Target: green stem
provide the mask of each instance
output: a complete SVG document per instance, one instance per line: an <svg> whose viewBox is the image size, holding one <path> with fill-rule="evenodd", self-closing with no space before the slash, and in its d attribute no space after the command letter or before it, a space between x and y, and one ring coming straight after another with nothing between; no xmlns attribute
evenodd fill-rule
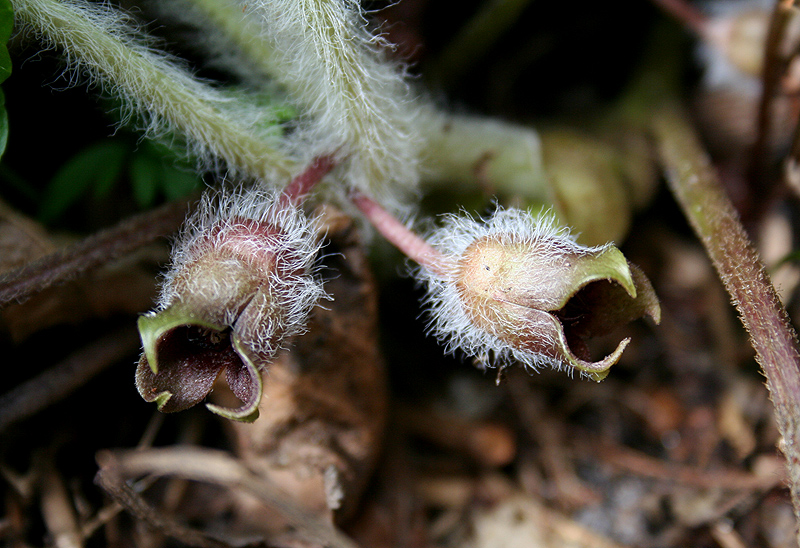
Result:
<svg viewBox="0 0 800 548"><path fill-rule="evenodd" d="M380 40L366 29L358 0L255 0L241 4L237 11L231 4L219 4L212 13L205 8L206 0L191 0L211 21L227 19L222 28L228 41L242 50L261 71L283 87L292 101L302 109L303 117L296 133L305 150L317 156L334 154L341 165L342 178L349 186L367 191L385 203L397 202L417 181L418 139L412 131L411 98L400 67L386 60L379 46ZM229 21L244 18L246 22L237 27Z"/></svg>
<svg viewBox="0 0 800 548"><path fill-rule="evenodd" d="M260 37L262 31L251 19L245 16L243 12L247 10L237 6L233 0L186 0L207 22L209 27L220 33L248 59L253 63L260 66L266 75L274 75L279 68L275 66L276 52L267 42ZM176 5L181 6L180 1Z"/></svg>
<svg viewBox="0 0 800 548"><path fill-rule="evenodd" d="M84 2L64 2L57 0L12 0L17 21L30 28L48 42L64 50L68 60L79 67L88 70L106 89L121 97L150 123L150 130L157 129L167 120L167 130L175 129L186 135L201 155L209 152L225 161L233 169L256 177L289 176L293 165L274 145L251 129L252 122L235 118L219 108L228 101L208 86L192 78L173 63L136 42L123 17L109 8L97 7Z"/></svg>
<svg viewBox="0 0 800 548"><path fill-rule="evenodd" d="M529 5L531 0L486 0L435 60L431 63L426 72L430 72L447 87L454 85L467 70L484 56L509 27L515 23L524 9Z"/></svg>
<svg viewBox="0 0 800 548"><path fill-rule="evenodd" d="M485 117L449 114L423 97L408 101L410 135L419 135L422 143L418 150L420 175L428 185L455 185L488 186L502 195L519 196L530 202L554 203L553 192L543 168L539 135L534 129ZM346 118L338 117L327 131L343 133L333 129L343 121L351 128L350 146L340 149L340 157L354 153L359 147L374 150L383 130L374 128L389 127L393 135L406 124L384 125L374 117L388 116L389 110L358 98L366 94L375 100L377 80L367 78L372 68L357 70L363 54L341 45L325 56L350 69L355 74L327 69L330 74L297 75L295 59L301 57L299 53L291 55L277 47L281 36L266 29L270 22L266 20L264 30L253 21L257 13L266 18L275 8L270 3L258 8L258 2L248 5L248 17L231 1L185 0L207 19L208 26L222 32L226 40L256 66L261 74L279 81L298 104L318 107L339 102L339 106L325 106L331 113L346 112ZM310 29L321 26L326 30L318 41L327 44L336 38L331 29L342 26L323 7L331 0L313 0L306 16L310 19L301 27ZM489 5L488 10L519 10L530 0L504 0ZM315 99L313 82L326 79L328 88L341 90L334 93L326 91L324 101ZM386 193L373 181L369 193L386 204ZM343 29L338 33L346 38L345 43L355 42L354 29ZM400 171L395 169L395 180L401 180ZM502 28L502 22L494 21L495 28ZM318 109L313 115L321 116L325 113Z"/></svg>
<svg viewBox="0 0 800 548"><path fill-rule="evenodd" d="M716 173L685 113L672 105L661 108L654 116L652 126L661 160L665 168L669 185L689 221L702 241L750 336L757 360L763 369L774 406L778 427L783 439L783 451L788 461L791 495L796 517L800 520L800 356L796 334L757 253L749 241L732 204L722 188Z"/></svg>

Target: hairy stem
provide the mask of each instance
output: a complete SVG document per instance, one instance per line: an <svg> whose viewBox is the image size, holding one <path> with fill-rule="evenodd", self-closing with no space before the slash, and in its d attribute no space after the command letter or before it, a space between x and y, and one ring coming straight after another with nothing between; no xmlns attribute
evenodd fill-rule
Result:
<svg viewBox="0 0 800 548"><path fill-rule="evenodd" d="M732 204L722 188L716 173L683 111L672 105L661 108L654 117L652 127L670 187L704 246L740 315L741 320L748 332L759 363L763 369L774 406L778 427L783 439L783 450L788 462L791 495L796 517L800 518L800 355L794 330L757 253L749 241Z"/></svg>
<svg viewBox="0 0 800 548"><path fill-rule="evenodd" d="M260 28L261 51L272 55L254 61L287 91L288 97L303 109L304 116L297 132L305 149L317 155L335 154L342 165L343 179L350 186L377 196L386 204L402 202L401 196L417 183L418 138L414 132L410 93L401 68L384 57L384 40L369 33L359 1L352 0L241 0L240 9L245 9L248 19ZM229 35L231 42L242 44L243 38L238 34L251 25L245 24L242 30ZM245 52L255 51L250 46Z"/></svg>
<svg viewBox="0 0 800 548"><path fill-rule="evenodd" d="M310 165L301 173L292 179L282 193L280 199L282 203L287 204L299 205L322 179L327 174L336 166L336 162L332 156L322 156L314 159Z"/></svg>
<svg viewBox="0 0 800 548"><path fill-rule="evenodd" d="M177 131L186 136L198 157L211 155L224 160L231 169L258 177L289 176L291 163L275 144L254 129L253 121L224 110L230 101L210 87L193 78L172 60L149 49L124 16L112 8L79 1L67 2L56 0L13 0L17 24L30 29L48 43L63 49L72 68L87 73L106 90L123 99L126 109L144 118L147 130L156 135ZM263 119L263 108L258 114Z"/></svg>
<svg viewBox="0 0 800 548"><path fill-rule="evenodd" d="M444 261L440 252L434 248L371 198L359 192L353 192L350 198L353 202L377 230L391 243L407 256L421 266L440 276L446 276L443 267Z"/></svg>
<svg viewBox="0 0 800 548"><path fill-rule="evenodd" d="M236 0L185 0L185 2L194 8L209 25L209 27L222 34L227 42L229 42L247 58L253 63L261 68L266 75L273 75L278 69L275 63L276 53L265 40L260 39L260 28L252 19L245 16L249 6L238 6ZM176 7L182 8L182 2L175 2ZM168 5L163 8L169 9Z"/></svg>
<svg viewBox="0 0 800 548"><path fill-rule="evenodd" d="M161 236L169 234L178 229L185 216L188 205L188 201L178 201L125 220L116 226L88 237L70 248L47 255L29 264L6 273L0 277L0 309L12 304L21 302L53 285L67 281L81 274L127 254Z"/></svg>
<svg viewBox="0 0 800 548"><path fill-rule="evenodd" d="M221 32L225 41L245 56L260 74L278 80L300 105L314 105L313 115L322 116L322 107L327 104L329 122L326 132L334 136L351 132L349 139L362 145L340 147L341 155L358 154L358 147L370 149L370 156L385 154L386 146L376 148L376 143L389 142L390 161L381 164L386 173L392 172L395 181L403 181L407 167L418 167L419 176L429 185L490 186L502 194L515 195L534 202L552 202L552 193L543 167L539 136L534 129L486 117L451 114L439 108L426 98L402 94L391 109L382 106L391 95L391 79L386 73L378 79L370 76L375 60L369 60L368 69L357 70L355 75L313 76L323 70L309 61L310 76L296 75L299 60L310 56L276 48L278 41L300 30L287 27L280 32L270 32L269 25L276 23L270 12L281 10L277 3L250 2L237 6L236 1L184 0L203 15L215 32ZM499 4L489 9L513 12L530 0L500 0ZM392 205L376 179L370 183L368 192L387 206ZM346 48L336 54L354 64L347 70L354 71L364 55L356 51L345 56ZM405 143L412 136L422 144L411 151L397 142ZM319 0L316 10L322 9L329 0ZM296 17L291 27L306 27L312 24L301 25ZM330 81L323 87L313 85L321 80ZM403 161L412 151L414 162ZM401 159L404 170L397 169L397 158ZM340 129L342 124L350 124L352 130ZM400 120L387 125L382 119ZM386 140L385 129L390 131L391 141ZM326 59L332 56L320 48ZM369 101L361 100L368 92ZM337 86L344 90L333 93ZM336 115L343 110L347 115Z"/></svg>

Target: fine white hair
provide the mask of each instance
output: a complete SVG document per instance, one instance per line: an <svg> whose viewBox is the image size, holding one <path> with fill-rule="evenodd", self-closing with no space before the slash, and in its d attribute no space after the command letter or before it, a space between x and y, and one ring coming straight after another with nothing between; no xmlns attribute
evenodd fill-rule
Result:
<svg viewBox="0 0 800 548"><path fill-rule="evenodd" d="M301 109L301 116L295 129L289 137L294 149L314 156L334 154L343 162L337 172L349 187L362 190L393 211L403 210L407 197L415 191L419 176L419 153L422 141L415 127L417 108L402 65L388 59L386 53L392 46L384 38L369 31L364 13L358 0L237 0L246 20L257 23L262 40L272 55L264 64L271 76L286 89L288 95Z"/></svg>
<svg viewBox="0 0 800 548"><path fill-rule="evenodd" d="M578 244L568 228L558 223L555 215L549 211L535 214L525 210L499 208L488 219L477 219L466 213L446 215L440 228L434 231L427 241L446 257L442 275L423 268L416 269L415 275L426 287L425 301L430 314L429 331L444 345L448 354L461 350L465 355L475 358L481 367L505 366L515 362L535 370L545 366L560 370L566 366L560 361L544 355L513 346L477 326L466 312L455 282L459 260L472 243L482 238L492 237L501 243L522 244L536 250L536 261L540 264L556 260L566 254L583 254L599 250ZM539 281L539 285L546 292L546 281ZM553 345L557 341L545 341Z"/></svg>
<svg viewBox="0 0 800 548"><path fill-rule="evenodd" d="M230 287L237 281L224 276L215 276L212 283L202 282L195 285L181 274L211 249L224 243L228 252L224 261L235 264L221 265L223 271L228 267L234 272L242 268L249 268L247 261L253 257L272 255L281 258L278 267L257 273L264 278L260 283L262 288L249 297L256 300L249 309L258 311L258 316L248 320L259 328L247 330L252 337L248 343L254 351L273 355L285 340L304 331L310 311L326 294L316 272L315 263L322 244L316 219L309 219L299 207L280 200L280 192L261 187L205 193L195 212L188 218L173 248L171 265L164 278L157 309L166 309L188 291L208 302L218 302L221 296L236 293ZM274 231L274 237L253 236L245 239L240 238L243 221L253 221ZM231 306L222 322L233 326L240 311Z"/></svg>

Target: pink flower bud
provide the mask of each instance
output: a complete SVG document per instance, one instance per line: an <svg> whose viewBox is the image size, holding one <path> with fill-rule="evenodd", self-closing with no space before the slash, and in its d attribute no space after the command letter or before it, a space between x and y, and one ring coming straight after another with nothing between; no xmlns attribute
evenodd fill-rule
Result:
<svg viewBox="0 0 800 548"><path fill-rule="evenodd" d="M612 354L597 362L590 360L584 339L606 333L634 319L647 315L657 323L660 319L660 306L650 283L637 267L631 265L614 245L588 247L578 244L565 228L559 227L551 215L534 216L524 211L509 209L498 211L483 223L468 217L450 216L429 242L442 253L444 264L437 265L438 274L424 270L420 273L427 284L433 319L431 329L453 352L457 347L487 364L494 359L501 364L516 361L533 368L548 365L555 368L574 368L596 380L602 380L630 341L624 339Z"/></svg>
<svg viewBox="0 0 800 548"><path fill-rule="evenodd" d="M213 383L223 371L233 392L244 404L236 410L207 405L212 411L235 420L255 420L261 395L261 373L287 339L303 330L310 310L324 294L321 283L313 277L313 264L321 244L314 225L295 205L279 201L276 194L250 190L204 198L197 212L187 222L172 255L172 266L166 275L157 310L138 319L144 350L135 375L137 387L144 400L157 402L159 410L166 412L180 411L198 403L211 391Z"/></svg>

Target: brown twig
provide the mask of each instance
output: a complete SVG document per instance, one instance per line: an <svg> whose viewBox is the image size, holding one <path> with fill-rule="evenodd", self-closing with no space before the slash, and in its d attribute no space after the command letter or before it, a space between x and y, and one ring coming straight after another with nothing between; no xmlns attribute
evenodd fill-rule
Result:
<svg viewBox="0 0 800 548"><path fill-rule="evenodd" d="M576 445L582 453L617 468L625 470L641 476L702 489L724 488L734 490L768 490L787 482L786 476L779 473L766 475L758 475L732 468L726 469L705 470L692 466L669 462L653 457L639 451L598 438L584 431L573 436Z"/></svg>
<svg viewBox="0 0 800 548"><path fill-rule="evenodd" d="M356 544L328 523L294 503L289 496L283 493L265 478L255 474L222 451L185 447L172 447L146 450L122 451L103 451L96 456L99 464L98 481L105 489L112 488L111 495L128 497L134 493L125 491L123 478L146 474L181 477L185 479L212 483L246 491L279 512L302 534L311 540L333 548L357 548ZM153 510L138 496L134 499L118 499L135 512L143 511L142 516L149 522L158 523L161 517L149 513ZM193 530L194 534L203 535Z"/></svg>
<svg viewBox="0 0 800 548"><path fill-rule="evenodd" d="M756 140L752 148L750 176L751 184L756 184L759 191L751 194L756 203L750 207L752 212L757 217L766 201L772 197L771 188L765 188L766 183L765 174L767 170L767 163L772 156L768 150L774 132L775 118L773 111L774 100L781 92L781 80L786 70L787 59L785 59L780 50L791 16L794 0L778 0L771 15L764 52L764 58L761 76L762 88L758 109ZM797 152L798 140L797 136L791 150Z"/></svg>
<svg viewBox="0 0 800 548"><path fill-rule="evenodd" d="M56 284L62 283L81 274L129 253L161 236L172 233L179 227L185 216L189 201L181 200L138 215L123 221L116 226L93 235L65 250L47 255L27 265L7 273L0 277L0 309L14 303L22 302L35 294Z"/></svg>
<svg viewBox="0 0 800 548"><path fill-rule="evenodd" d="M759 363L763 369L774 406L778 427L783 439L783 450L788 462L791 494L796 517L800 518L800 355L794 330L757 253L750 243L733 206L721 187L717 175L684 112L674 105L668 104L657 111L653 118L652 125L660 158L665 169L669 186L695 231L702 241L748 332Z"/></svg>
<svg viewBox="0 0 800 548"><path fill-rule="evenodd" d="M107 367L133 353L140 344L135 329L131 326L101 338L72 355L61 363L20 385L0 397L0 431L4 430L8 425L33 415L50 405L62 399Z"/></svg>
<svg viewBox="0 0 800 548"><path fill-rule="evenodd" d="M144 501L142 497L128 485L120 471L108 460L101 465L101 470L97 473L95 481L118 503L157 530L169 536L177 539L191 546L196 546L200 548L232 548L232 545L191 528L182 525L166 517Z"/></svg>

